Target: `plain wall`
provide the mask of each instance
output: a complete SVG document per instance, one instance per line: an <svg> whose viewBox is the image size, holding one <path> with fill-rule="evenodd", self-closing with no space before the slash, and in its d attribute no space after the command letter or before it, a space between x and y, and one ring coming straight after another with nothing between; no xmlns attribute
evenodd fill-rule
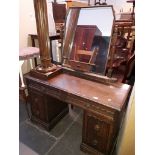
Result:
<svg viewBox="0 0 155 155"><path fill-rule="evenodd" d="M113 21L114 17L113 14L111 7L107 7L106 9L100 8L96 9L92 8L81 9L80 12L78 22L77 24L80 25L96 25L102 33L102 36L111 36L112 27L113 25ZM106 22L103 21L105 20Z"/></svg>

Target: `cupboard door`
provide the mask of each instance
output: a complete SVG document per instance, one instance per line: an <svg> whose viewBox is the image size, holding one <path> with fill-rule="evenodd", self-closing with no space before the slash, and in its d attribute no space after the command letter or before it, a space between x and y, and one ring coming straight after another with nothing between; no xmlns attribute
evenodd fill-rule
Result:
<svg viewBox="0 0 155 155"><path fill-rule="evenodd" d="M105 122L99 118L94 116L95 115L91 115L91 113L86 113L84 114L85 126L87 128L83 129L85 130L84 133L86 134L85 137L85 141L84 143L103 153L106 153L107 151L107 146L109 139L110 124L109 124Z"/></svg>
<svg viewBox="0 0 155 155"><path fill-rule="evenodd" d="M46 107L44 100L44 95L39 92L35 90L36 91L31 90L29 91L30 95L29 93L30 98L31 108L32 116L36 117L38 119L43 121L47 121L46 111L45 110L45 105Z"/></svg>

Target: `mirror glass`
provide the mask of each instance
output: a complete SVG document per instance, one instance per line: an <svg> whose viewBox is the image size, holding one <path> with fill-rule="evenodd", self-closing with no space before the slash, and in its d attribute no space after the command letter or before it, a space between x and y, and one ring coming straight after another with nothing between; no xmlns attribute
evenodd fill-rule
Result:
<svg viewBox="0 0 155 155"><path fill-rule="evenodd" d="M66 20L66 24L64 40L63 49L64 59L63 64L67 64L68 65L72 68L76 70L88 72L93 72L98 73L104 75L105 73L106 66L109 52L112 32L114 18L114 14L112 6L104 6L98 7L94 6L96 7L76 8L70 8L68 12L68 15Z"/></svg>

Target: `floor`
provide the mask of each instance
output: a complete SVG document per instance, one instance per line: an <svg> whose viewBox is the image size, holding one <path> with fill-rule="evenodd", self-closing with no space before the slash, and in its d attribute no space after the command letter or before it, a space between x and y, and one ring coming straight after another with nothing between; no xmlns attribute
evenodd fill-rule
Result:
<svg viewBox="0 0 155 155"><path fill-rule="evenodd" d="M20 140L19 147L19 155L89 155L79 150L81 149L80 148L80 144L82 140L82 121L83 111L82 111L78 108L74 107L74 110L65 116L50 132L48 132L42 128L37 126L31 122L26 112L25 108L25 104L21 103L19 105L19 142Z"/></svg>

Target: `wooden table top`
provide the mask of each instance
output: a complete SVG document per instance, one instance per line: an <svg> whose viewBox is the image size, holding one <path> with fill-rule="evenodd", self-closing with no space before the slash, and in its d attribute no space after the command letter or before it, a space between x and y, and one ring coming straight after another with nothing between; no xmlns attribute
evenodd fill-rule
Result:
<svg viewBox="0 0 155 155"><path fill-rule="evenodd" d="M93 101L106 106L111 107L115 109L120 110L125 102L126 99L129 91L130 90L130 86L126 84L121 84L120 87L113 86L111 85L107 85L100 83L84 79L74 76L66 74L67 73L62 73L49 80L48 81L48 82L50 85L65 91L69 93L75 94L82 97Z"/></svg>
<svg viewBox="0 0 155 155"><path fill-rule="evenodd" d="M38 83L38 81L41 85L45 85L45 87L51 88L59 90L65 94L67 94L78 97L81 97L89 102L90 101L92 101L98 104L114 109L120 112L128 96L131 86L130 86L126 84L118 83L114 83L106 84L89 80L70 74L66 72L62 72L47 80L42 80L34 77L29 74L29 73L24 76L27 78L33 80L33 81Z"/></svg>

